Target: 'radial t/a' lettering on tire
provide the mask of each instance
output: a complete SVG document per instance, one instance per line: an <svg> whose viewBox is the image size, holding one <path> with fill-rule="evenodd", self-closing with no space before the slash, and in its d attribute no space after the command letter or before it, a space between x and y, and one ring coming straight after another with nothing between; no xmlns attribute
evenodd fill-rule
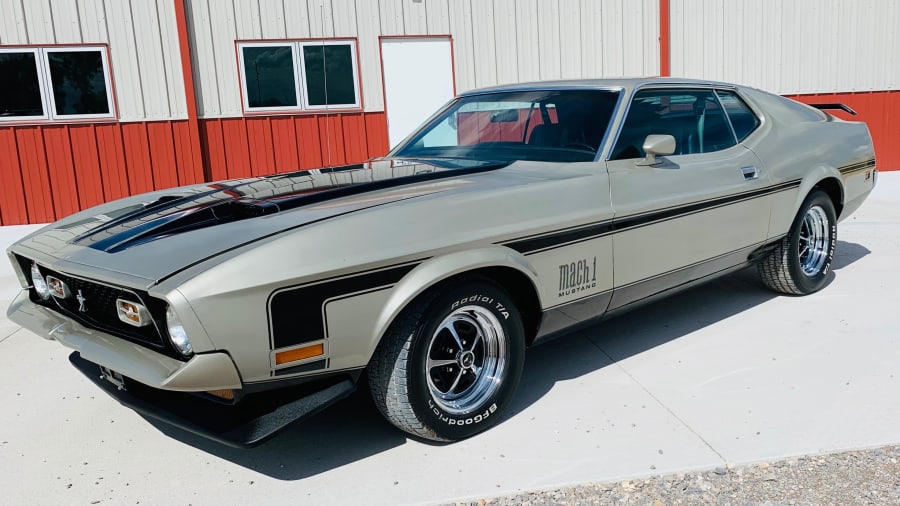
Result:
<svg viewBox="0 0 900 506"><path fill-rule="evenodd" d="M758 266L761 278L770 289L786 294L803 295L815 292L823 288L833 259L837 234L835 209L830 197L822 191L816 190L807 196L793 222L788 234Z"/></svg>
<svg viewBox="0 0 900 506"><path fill-rule="evenodd" d="M495 424L508 405L521 377L524 361L524 331L519 311L506 291L487 278L473 277L454 285L443 285L426 293L405 309L387 332L369 364L368 375L373 398L381 413L397 427L414 435L437 441L454 441L466 438L483 431Z"/></svg>

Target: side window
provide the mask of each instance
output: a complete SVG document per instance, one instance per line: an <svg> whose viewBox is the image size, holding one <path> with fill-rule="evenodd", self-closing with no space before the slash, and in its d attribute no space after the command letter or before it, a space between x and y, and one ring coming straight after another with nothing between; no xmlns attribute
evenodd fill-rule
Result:
<svg viewBox="0 0 900 506"><path fill-rule="evenodd" d="M0 75L5 76L0 82L0 118L7 119L46 119L46 114L42 99L41 84L38 56L38 49L24 49L16 52L8 51L0 52Z"/></svg>
<svg viewBox="0 0 900 506"><path fill-rule="evenodd" d="M717 90L717 94L730 120L737 138L738 142L743 141L760 123L759 119L747 105L738 97L736 93L729 91Z"/></svg>
<svg viewBox="0 0 900 506"><path fill-rule="evenodd" d="M721 106L712 90L692 90L652 89L638 92L634 97L611 158L615 160L637 158L641 158L645 156L642 146L647 134L672 135L676 142L675 155L705 153L721 150L735 145L736 141Z"/></svg>
<svg viewBox="0 0 900 506"><path fill-rule="evenodd" d="M299 41L257 42L238 42L240 75L245 112L321 110L332 108L359 108L361 103L357 77L356 42L349 40L303 40Z"/></svg>
<svg viewBox="0 0 900 506"><path fill-rule="evenodd" d="M105 46L68 46L64 47L44 47L0 48L0 75L4 76L0 85L0 121L45 120L63 120L93 118L114 118L114 111L107 51Z"/></svg>

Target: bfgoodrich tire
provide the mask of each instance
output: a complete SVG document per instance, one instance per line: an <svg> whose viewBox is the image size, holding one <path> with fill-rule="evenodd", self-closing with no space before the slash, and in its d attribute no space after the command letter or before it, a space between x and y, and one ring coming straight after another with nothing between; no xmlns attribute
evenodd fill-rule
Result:
<svg viewBox="0 0 900 506"><path fill-rule="evenodd" d="M520 380L524 362L524 332L520 314L507 292L487 278L474 277L455 285L442 285L439 290L430 290L405 309L384 336L368 367L369 386L376 406L391 423L410 434L436 441L457 441L479 433L494 425L507 408Z"/></svg>
<svg viewBox="0 0 900 506"><path fill-rule="evenodd" d="M826 193L816 190L806 198L793 222L788 234L758 266L761 279L767 287L778 292L795 295L804 295L818 291L825 285L827 276L831 266L837 237L836 215L832 201Z"/></svg>

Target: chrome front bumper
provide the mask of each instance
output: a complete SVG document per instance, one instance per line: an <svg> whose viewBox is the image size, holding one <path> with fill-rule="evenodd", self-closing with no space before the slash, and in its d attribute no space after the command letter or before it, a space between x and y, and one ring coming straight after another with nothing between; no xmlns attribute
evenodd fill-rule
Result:
<svg viewBox="0 0 900 506"><path fill-rule="evenodd" d="M109 334L88 328L66 317L32 302L27 290L22 290L10 305L6 315L10 320L46 339L56 340L65 346L77 351L86 360L105 367L153 388L174 391L204 391L224 389L240 389L242 385L237 368L228 354L223 352L216 352L197 354L187 361L183 362Z"/></svg>

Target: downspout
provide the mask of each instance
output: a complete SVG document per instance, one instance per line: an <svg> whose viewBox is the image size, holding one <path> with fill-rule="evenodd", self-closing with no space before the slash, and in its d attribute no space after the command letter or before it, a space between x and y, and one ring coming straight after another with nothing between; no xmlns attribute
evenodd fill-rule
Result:
<svg viewBox="0 0 900 506"><path fill-rule="evenodd" d="M659 0L659 18L660 22L659 33L660 65L660 76L667 77L671 75L670 58L670 44L671 40L670 29L670 0Z"/></svg>
<svg viewBox="0 0 900 506"><path fill-rule="evenodd" d="M186 0L173 0L174 4L180 54L186 103L191 155L190 160L193 165L192 170L199 168L204 182L211 182L211 175L205 162L200 141L200 133L192 63L185 5Z"/></svg>

